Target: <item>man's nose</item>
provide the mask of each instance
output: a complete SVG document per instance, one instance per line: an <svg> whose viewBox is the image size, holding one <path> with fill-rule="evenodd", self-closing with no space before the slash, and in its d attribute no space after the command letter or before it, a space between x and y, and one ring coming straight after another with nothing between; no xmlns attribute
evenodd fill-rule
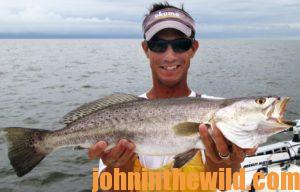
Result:
<svg viewBox="0 0 300 192"><path fill-rule="evenodd" d="M172 45L168 45L168 46L164 54L165 55L164 60L169 63L171 63L175 61L176 59L176 55L174 54L176 54L173 50L171 46Z"/></svg>

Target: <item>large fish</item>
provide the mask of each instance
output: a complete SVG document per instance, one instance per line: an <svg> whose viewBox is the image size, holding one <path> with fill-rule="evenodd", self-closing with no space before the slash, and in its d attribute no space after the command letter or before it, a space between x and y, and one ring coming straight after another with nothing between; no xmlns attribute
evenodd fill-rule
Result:
<svg viewBox="0 0 300 192"><path fill-rule="evenodd" d="M204 146L199 137L198 129L199 123L212 124L214 122L228 140L242 148L252 148L266 141L269 136L282 131L294 125L293 121L284 121L283 116L288 98L274 96L241 98L218 100L212 100L200 98L190 98L190 97L166 99L150 100L143 99L129 94L118 93L106 97L85 105L71 112L65 116L64 121L66 125L63 129L52 131L48 130L14 127L3 128L8 147L8 155L12 166L18 176L23 176L31 170L46 156L54 150L61 147L72 146L78 146L86 148L90 147L98 141L102 140L108 143L108 149L113 147L120 139L125 138L135 143L136 147L136 153L147 155L175 155L174 167L181 167L190 159L194 156L198 149L204 149Z"/></svg>

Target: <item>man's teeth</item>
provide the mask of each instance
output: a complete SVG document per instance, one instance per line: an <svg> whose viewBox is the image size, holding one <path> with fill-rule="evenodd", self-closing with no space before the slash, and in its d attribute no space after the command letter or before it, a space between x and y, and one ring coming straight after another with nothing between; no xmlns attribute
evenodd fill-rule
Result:
<svg viewBox="0 0 300 192"><path fill-rule="evenodd" d="M176 70L174 69L178 68L178 65L174 66L164 66L163 69L171 71L172 70Z"/></svg>

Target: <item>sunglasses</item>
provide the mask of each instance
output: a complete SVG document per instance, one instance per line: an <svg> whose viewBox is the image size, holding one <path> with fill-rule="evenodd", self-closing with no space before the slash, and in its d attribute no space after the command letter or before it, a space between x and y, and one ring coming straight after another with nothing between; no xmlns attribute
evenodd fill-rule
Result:
<svg viewBox="0 0 300 192"><path fill-rule="evenodd" d="M166 51L169 44L170 44L174 52L179 53L180 53L184 52L188 50L192 47L193 39L186 38L182 38L173 40L166 40L155 38L148 41L147 40L147 44L150 50L154 52L161 53L162 53Z"/></svg>

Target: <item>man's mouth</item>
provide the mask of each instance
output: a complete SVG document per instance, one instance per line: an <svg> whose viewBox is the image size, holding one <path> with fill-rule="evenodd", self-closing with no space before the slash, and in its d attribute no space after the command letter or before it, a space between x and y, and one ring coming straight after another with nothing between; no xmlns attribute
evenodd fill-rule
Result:
<svg viewBox="0 0 300 192"><path fill-rule="evenodd" d="M181 66L179 65L173 65L171 66L160 66L160 68L161 68L168 71L173 71L179 68Z"/></svg>

